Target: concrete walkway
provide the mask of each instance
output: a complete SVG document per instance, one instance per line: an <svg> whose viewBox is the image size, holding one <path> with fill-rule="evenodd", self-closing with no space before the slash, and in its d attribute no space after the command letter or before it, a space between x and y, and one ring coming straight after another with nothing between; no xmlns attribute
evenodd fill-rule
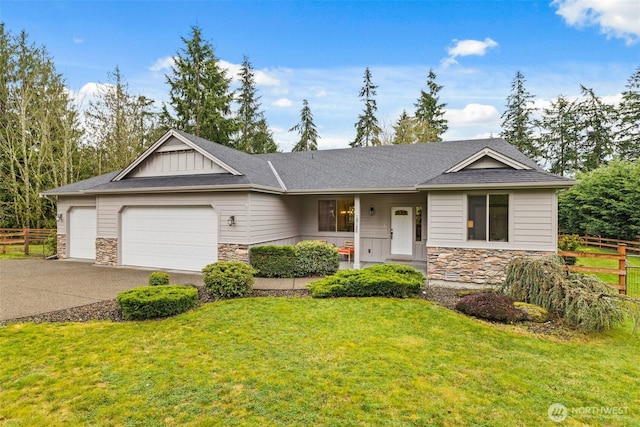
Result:
<svg viewBox="0 0 640 427"><path fill-rule="evenodd" d="M147 285L149 274L155 269L145 269L100 267L88 262L64 260L47 260L36 258L27 259L0 260L0 321L30 316L85 305L101 301L113 299L121 292L139 286ZM285 279L270 279L256 278L255 289L302 289L315 278ZM184 284L203 285L201 273L169 272L172 284Z"/></svg>

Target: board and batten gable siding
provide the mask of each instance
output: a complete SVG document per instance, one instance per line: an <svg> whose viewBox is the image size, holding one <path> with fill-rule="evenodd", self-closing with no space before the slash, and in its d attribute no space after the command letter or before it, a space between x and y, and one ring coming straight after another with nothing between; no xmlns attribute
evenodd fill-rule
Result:
<svg viewBox="0 0 640 427"><path fill-rule="evenodd" d="M285 239L297 239L300 234L300 199L297 197L292 197L270 194L253 192L248 195L249 216L250 220L248 232L249 236L249 243L253 245L264 242L279 241Z"/></svg>
<svg viewBox="0 0 640 427"><path fill-rule="evenodd" d="M120 214L128 206L212 206L218 215L219 221L219 243L248 244L247 231L248 193L244 192L214 193L197 193L144 194L118 195L102 195L98 197L98 222L97 237L112 238L119 238ZM229 226L227 221L230 216L235 216L235 226Z"/></svg>
<svg viewBox="0 0 640 427"><path fill-rule="evenodd" d="M57 221L57 234L63 235L67 233L67 225L70 212L73 207L96 207L96 198L93 196L59 196L57 204L57 213L63 215L63 221Z"/></svg>
<svg viewBox="0 0 640 427"><path fill-rule="evenodd" d="M557 247L557 198L554 189L547 190L492 190L487 192L477 191L470 192L458 191L433 191L428 194L428 216L427 247L449 247L524 250L555 251ZM467 206L467 194L509 194L509 242L469 241L466 236Z"/></svg>
<svg viewBox="0 0 640 427"><path fill-rule="evenodd" d="M185 175L207 174L218 173L227 173L229 172L194 150L179 151L154 152L129 174L132 177L145 177L162 176Z"/></svg>

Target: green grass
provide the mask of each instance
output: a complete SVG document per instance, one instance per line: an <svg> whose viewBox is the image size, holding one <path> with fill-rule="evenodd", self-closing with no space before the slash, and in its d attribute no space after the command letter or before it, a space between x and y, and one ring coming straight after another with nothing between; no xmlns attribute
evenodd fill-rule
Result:
<svg viewBox="0 0 640 427"><path fill-rule="evenodd" d="M576 265L589 267L604 268L618 269L618 260L592 258L578 257ZM613 249L592 247L586 246L581 246L577 251L591 253L597 253L616 254L617 251ZM614 284L618 284L618 276L614 274L600 273L588 273L596 276L606 283ZM628 290L630 296L640 297L640 288L630 285ZM640 257L627 257L630 266L640 266Z"/></svg>
<svg viewBox="0 0 640 427"><path fill-rule="evenodd" d="M19 259L28 257L24 253L24 245L20 244L21 245L6 245L6 253L2 253L2 246L0 246L0 259ZM29 257L40 257L47 256L51 255L45 248L43 253L44 244L29 244Z"/></svg>
<svg viewBox="0 0 640 427"><path fill-rule="evenodd" d="M234 426L294 425L374 426L435 425L454 426L553 425L546 412L556 401L569 408L569 425L587 424L634 425L640 417L638 388L640 348L639 336L631 333L629 324L600 335L577 335L569 341L536 337L509 326L499 327L478 321L418 299L308 299L256 298L223 301L205 305L189 313L165 320L123 323L98 322L82 324L13 324L0 329L0 424L14 426L48 425L147 426L207 425ZM583 408L615 408L617 415L586 413Z"/></svg>

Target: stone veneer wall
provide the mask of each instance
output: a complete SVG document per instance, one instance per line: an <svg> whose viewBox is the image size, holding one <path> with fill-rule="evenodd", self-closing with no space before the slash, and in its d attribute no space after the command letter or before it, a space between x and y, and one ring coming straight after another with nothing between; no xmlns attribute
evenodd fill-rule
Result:
<svg viewBox="0 0 640 427"><path fill-rule="evenodd" d="M218 261L238 261L249 262L249 245L231 244L218 244Z"/></svg>
<svg viewBox="0 0 640 427"><path fill-rule="evenodd" d="M96 264L99 265L109 266L113 266L117 265L118 261L118 238L96 238Z"/></svg>
<svg viewBox="0 0 640 427"><path fill-rule="evenodd" d="M62 235L58 234L57 237L57 255L59 259L63 259L66 258L66 235Z"/></svg>
<svg viewBox="0 0 640 427"><path fill-rule="evenodd" d="M555 253L546 251L505 250L428 247L427 252L427 274L429 280L439 280L491 285L501 283L505 277L505 267L513 258L525 256L534 257L548 256Z"/></svg>

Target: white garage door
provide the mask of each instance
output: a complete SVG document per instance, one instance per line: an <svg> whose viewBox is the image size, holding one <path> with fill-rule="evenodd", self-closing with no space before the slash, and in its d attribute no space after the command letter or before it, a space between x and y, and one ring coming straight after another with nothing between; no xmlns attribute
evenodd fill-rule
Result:
<svg viewBox="0 0 640 427"><path fill-rule="evenodd" d="M217 213L210 207L206 206L184 207L166 207L126 207L122 214L121 247L122 265L193 271L199 271L206 265L217 261L217 240L218 220Z"/></svg>
<svg viewBox="0 0 640 427"><path fill-rule="evenodd" d="M96 209L93 207L75 207L71 209L69 216L69 258L90 259L95 260L96 256L95 246L96 244Z"/></svg>

